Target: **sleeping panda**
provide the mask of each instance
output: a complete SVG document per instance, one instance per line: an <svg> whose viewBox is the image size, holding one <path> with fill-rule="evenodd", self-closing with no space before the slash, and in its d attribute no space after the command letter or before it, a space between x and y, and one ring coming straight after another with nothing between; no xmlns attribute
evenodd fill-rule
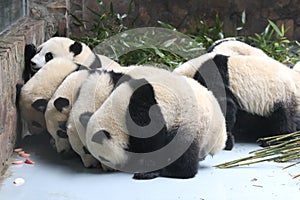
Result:
<svg viewBox="0 0 300 200"><path fill-rule="evenodd" d="M299 109L300 79L299 74L280 63L269 57L249 56L238 55L232 56L228 56L212 53L208 53L194 59L189 62L185 63L174 70L175 73L181 74L193 78L213 91L220 104L223 109L223 113L226 113L227 132L232 133L235 124L239 117L238 113L241 111L252 115L253 121L258 121L263 122L270 132L266 133L258 133L262 136L274 134L274 135L293 132L299 129L300 110ZM244 129L253 128L254 134L256 128L249 121ZM224 89L225 95L220 93ZM216 91L221 88L223 89Z"/></svg>
<svg viewBox="0 0 300 200"><path fill-rule="evenodd" d="M194 177L198 170L198 166L199 160L202 160L209 154L213 155L224 148L226 139L226 134L225 121L218 103L212 93L192 79L170 73L162 73L155 76L139 79L133 79L124 83L117 87L98 110L92 115L84 112L81 116L83 125L87 124L86 133L86 140L87 146L92 155L108 166L117 170L134 173L134 179L151 179L157 177L189 178Z"/></svg>
<svg viewBox="0 0 300 200"><path fill-rule="evenodd" d="M121 67L112 71L108 71L100 69L91 71L89 76L83 83L80 88L77 98L70 112L69 118L67 122L67 134L72 148L76 153L80 155L82 161L85 167L93 167L98 166L99 162L90 154L86 147L85 132L85 127L81 124L80 120L82 120L79 116L83 113L92 113L96 111L103 103L106 99L117 86L117 85L121 83L129 80L135 78L147 77L163 73L166 71L155 67L145 66L130 66L128 67ZM102 165L103 170L110 170L106 166Z"/></svg>
<svg viewBox="0 0 300 200"><path fill-rule="evenodd" d="M258 56L267 57L269 56L262 51L262 50L255 47L249 45L241 41L240 41L233 37L228 37L230 38L226 38L215 41L208 49L207 51L208 53L213 52L217 54L228 55L226 56L237 55L247 55Z"/></svg>
<svg viewBox="0 0 300 200"><path fill-rule="evenodd" d="M74 63L70 60L63 58L55 58L50 61L30 79L28 81L21 89L19 99L19 104L20 114L22 119L28 126L29 133L24 133L29 135L34 134L38 134L44 132L46 129L44 114L45 113L48 101L51 97L57 88L65 78L67 76L73 72L85 67L78 65Z"/></svg>
<svg viewBox="0 0 300 200"><path fill-rule="evenodd" d="M45 112L45 118L47 130L54 140L56 149L58 153L69 152L71 147L69 141L66 128L66 124L69 116L70 111L74 102L79 89L82 83L86 80L90 73L88 70L79 70L81 71L74 72L67 76L64 80L60 85L52 96L47 105L47 108Z"/></svg>
<svg viewBox="0 0 300 200"><path fill-rule="evenodd" d="M64 37L53 37L48 40L42 44L37 48L37 53L31 60L32 69L37 71L44 66L47 62L56 57L63 57L67 59L72 60L76 63L80 64L92 69L102 67L108 69L118 68L119 64L105 56L101 55L96 55L86 44L78 42L68 38Z"/></svg>

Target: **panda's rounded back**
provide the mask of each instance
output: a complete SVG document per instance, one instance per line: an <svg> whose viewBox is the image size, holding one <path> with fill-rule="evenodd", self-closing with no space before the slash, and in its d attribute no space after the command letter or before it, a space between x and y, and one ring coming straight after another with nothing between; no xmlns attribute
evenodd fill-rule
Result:
<svg viewBox="0 0 300 200"><path fill-rule="evenodd" d="M216 41L208 50L209 54L211 52L217 53L215 54L220 54L228 56L237 55L241 55L250 56L248 55L254 56L258 56L267 57L269 56L260 49L249 45L248 44L241 41L237 40L234 38L224 38L226 39Z"/></svg>
<svg viewBox="0 0 300 200"><path fill-rule="evenodd" d="M290 103L294 95L298 93L299 89L299 76L296 72L277 61L271 58L252 56L230 56L227 63L229 78L229 86L231 90L235 95L242 107L248 111L265 116L272 110L276 102L285 102Z"/></svg>

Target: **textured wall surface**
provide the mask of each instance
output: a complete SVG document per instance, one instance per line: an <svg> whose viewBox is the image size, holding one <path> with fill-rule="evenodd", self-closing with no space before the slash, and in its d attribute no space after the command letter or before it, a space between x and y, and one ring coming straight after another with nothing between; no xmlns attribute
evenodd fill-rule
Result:
<svg viewBox="0 0 300 200"><path fill-rule="evenodd" d="M209 25L213 25L217 14L218 14L223 25L224 30L231 33L235 33L236 32L236 28L242 25L241 20L242 12L245 10L247 18L246 23L243 30L236 33L240 34L250 34L262 32L268 23L268 18L279 25L284 24L289 28L287 35L290 39L295 39L300 40L300 0L235 0L184 0L163 0L103 0L108 7L112 1L115 10L120 13L127 13L130 7L130 11L128 19L128 25L133 24L138 27L151 26L158 26L158 20L168 23L183 31L190 29L194 29L201 20L205 20ZM76 0L77 4L75 13L85 21L87 29L90 27L95 15L88 11L91 9L100 12L98 4L96 0ZM75 32L71 31L73 34L80 33L80 30ZM82 8L83 12L80 11L80 5ZM75 26L72 30L76 30Z"/></svg>
<svg viewBox="0 0 300 200"><path fill-rule="evenodd" d="M24 48L26 44L30 44L39 45L47 39L56 34L63 36L68 34L68 16L67 14L68 0L61 0L57 1L47 0L39 1L41 0L28 0L28 17L21 20L16 23L0 36L0 173L5 166L7 161L11 154L16 141L17 135L21 131L17 126L17 112L15 104L16 95L16 91L15 87L17 83L23 83L22 74L24 67Z"/></svg>
<svg viewBox="0 0 300 200"><path fill-rule="evenodd" d="M11 154L16 140L18 130L17 129L17 114L15 102L16 96L16 91L15 87L17 83L22 83L22 73L24 66L24 46L29 43L40 44L44 39L44 22L27 19L23 19L16 24L6 33L0 36L0 172L5 165L7 160Z"/></svg>

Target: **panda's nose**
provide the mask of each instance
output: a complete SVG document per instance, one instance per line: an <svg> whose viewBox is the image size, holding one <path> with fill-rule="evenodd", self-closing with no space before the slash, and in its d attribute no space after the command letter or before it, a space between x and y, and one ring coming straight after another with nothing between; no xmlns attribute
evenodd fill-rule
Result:
<svg viewBox="0 0 300 200"><path fill-rule="evenodd" d="M36 64L36 63L32 61L30 62L31 64L31 69L34 71L38 71L39 69L39 68Z"/></svg>

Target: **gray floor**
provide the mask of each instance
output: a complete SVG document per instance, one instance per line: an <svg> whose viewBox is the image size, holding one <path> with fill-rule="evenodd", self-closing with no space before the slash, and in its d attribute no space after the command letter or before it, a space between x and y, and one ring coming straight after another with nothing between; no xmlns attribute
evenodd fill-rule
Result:
<svg viewBox="0 0 300 200"><path fill-rule="evenodd" d="M132 175L119 172L105 174L101 173L96 169L84 169L77 158L67 159L63 159L45 144L34 144L26 145L25 150L31 154L31 159L37 163L34 166L25 164L20 166L10 166L4 178L1 182L0 191L0 199L3 200L53 200L84 200L88 199L148 200L160 199L167 200L185 199L192 200L257 200L261 199L266 200L272 199L285 200L300 200L300 179L292 179L292 175L300 173L299 167L282 170L282 167L288 165L270 162L237 168L227 169L217 169L211 166L227 161L238 158L247 156L248 151L259 148L254 144L248 144L240 143L235 146L234 150L230 152L224 151L214 156L213 158L209 157L204 161L200 163L199 172L195 178L185 180L162 178L158 178L146 181L137 181L132 179ZM13 181L19 177L24 178L26 182L20 186L14 186Z"/></svg>

